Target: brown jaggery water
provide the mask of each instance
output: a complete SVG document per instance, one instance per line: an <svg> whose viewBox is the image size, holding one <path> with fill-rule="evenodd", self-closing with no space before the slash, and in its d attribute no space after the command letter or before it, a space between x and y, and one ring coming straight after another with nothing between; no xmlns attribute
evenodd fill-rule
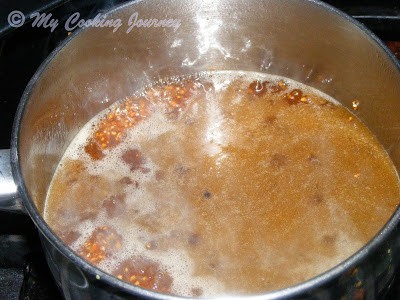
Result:
<svg viewBox="0 0 400 300"><path fill-rule="evenodd" d="M379 232L399 204L399 180L395 169L386 152L374 136L359 119L327 95L289 79L257 73L237 72L212 72L199 75L161 81L114 105L91 120L71 143L57 169L48 193L45 210L45 218L51 227L73 250L93 264L121 279L143 287L165 293L197 297L258 294L300 283L330 269L353 254ZM356 109L363 109L360 102Z"/></svg>

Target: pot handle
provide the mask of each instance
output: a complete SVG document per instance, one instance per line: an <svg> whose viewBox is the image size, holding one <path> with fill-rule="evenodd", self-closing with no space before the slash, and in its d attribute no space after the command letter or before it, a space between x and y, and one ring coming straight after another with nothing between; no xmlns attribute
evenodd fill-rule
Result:
<svg viewBox="0 0 400 300"><path fill-rule="evenodd" d="M0 152L0 211L6 211L16 213L26 213L20 197L19 198L17 187L13 179L11 170L10 155L10 149L1 149Z"/></svg>

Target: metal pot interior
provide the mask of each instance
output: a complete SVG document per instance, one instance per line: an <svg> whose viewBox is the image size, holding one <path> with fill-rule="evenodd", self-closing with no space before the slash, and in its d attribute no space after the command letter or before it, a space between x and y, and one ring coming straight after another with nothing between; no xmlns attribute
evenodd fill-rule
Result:
<svg viewBox="0 0 400 300"><path fill-rule="evenodd" d="M55 169L66 148L79 129L94 116L114 102L132 94L141 86L163 77L213 70L239 70L263 72L288 77L316 88L328 94L350 109L354 100L360 101L360 108L356 113L378 138L388 152L396 167L400 169L400 72L394 61L375 39L352 20L323 5L313 1L273 0L248 1L244 0L221 1L145 0L125 5L111 13L106 19L121 19L122 25L115 33L112 28L88 28L75 35L52 55L33 78L24 95L14 137L18 153L18 162L25 187L38 212L42 214L47 190ZM137 11L139 18L168 18L181 20L179 28L133 28L130 33L126 33L130 16Z"/></svg>

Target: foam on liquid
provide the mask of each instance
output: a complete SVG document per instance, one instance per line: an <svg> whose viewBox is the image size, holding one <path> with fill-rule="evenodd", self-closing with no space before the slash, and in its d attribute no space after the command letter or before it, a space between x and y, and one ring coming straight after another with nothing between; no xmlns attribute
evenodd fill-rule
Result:
<svg viewBox="0 0 400 300"><path fill-rule="evenodd" d="M77 252L98 226L111 226L122 236L122 248L100 262L98 266L110 274L124 261L140 255L159 264L173 279L171 292L178 295L193 296L193 290L201 290L201 295L206 297L227 294L255 294L292 285L315 276L331 268L355 252L378 232L396 208L399 198L398 178L388 156L372 135L356 117L349 121L351 114L330 97L312 88L285 78L288 90L299 89L313 99L309 104L288 105L282 98L283 92L259 97L248 94L247 88L253 80L267 81L275 86L282 78L258 73L232 72L215 72L201 75L198 80L212 83L213 90L201 89L192 95L186 108L173 120L161 108L153 107L150 116L128 131L125 140L114 148L104 150L105 158L94 161L83 148L108 110L100 113L83 127L66 151L57 169L46 201L45 218L56 233L72 229L79 232L79 237L68 245ZM66 184L65 167L72 161L77 161L86 167L79 186L70 191ZM113 218L100 205L109 194L125 194L123 212ZM130 166L120 158L132 148L141 152L144 158L141 169L132 171ZM118 184L126 175L138 182L138 186ZM146 247L152 240L157 242L156 250ZM82 211L89 212L89 217L81 219ZM163 172L163 179L155 180L159 171ZM352 161L352 150L356 161Z"/></svg>

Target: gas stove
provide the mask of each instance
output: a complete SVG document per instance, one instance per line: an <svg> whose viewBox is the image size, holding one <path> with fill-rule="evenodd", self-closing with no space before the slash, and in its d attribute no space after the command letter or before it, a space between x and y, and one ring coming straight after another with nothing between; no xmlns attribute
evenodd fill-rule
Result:
<svg viewBox="0 0 400 300"><path fill-rule="evenodd" d="M114 6L127 1L121 0L24 0L12 1L0 0L0 143L0 149L7 149L10 145L11 129L16 109L24 89L31 77L44 59L50 54L52 50L70 34L64 27L59 26L53 30L49 28L32 26L33 20L28 18L32 13L37 12L50 14L64 24L70 15L79 11L81 18L89 18ZM63 299L53 280L44 258L35 227L27 216L4 211L0 211L0 299L41 299ZM396 0L385 1L373 0L331 0L326 2L348 13L363 23L385 42L400 60L400 2ZM385 299L400 299L400 269L389 290ZM21 11L27 21L21 26L9 25L10 12Z"/></svg>

